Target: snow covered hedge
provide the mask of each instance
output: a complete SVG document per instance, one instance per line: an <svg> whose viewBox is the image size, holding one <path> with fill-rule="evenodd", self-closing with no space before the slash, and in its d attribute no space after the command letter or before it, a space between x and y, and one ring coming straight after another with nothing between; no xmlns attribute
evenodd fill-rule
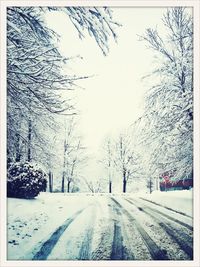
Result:
<svg viewBox="0 0 200 267"><path fill-rule="evenodd" d="M8 170L7 189L7 197L25 198L27 199L36 197L41 191L46 191L47 181L45 172L39 168L31 163L27 162L23 163L22 162L19 162L15 163L11 163L9 166Z"/></svg>

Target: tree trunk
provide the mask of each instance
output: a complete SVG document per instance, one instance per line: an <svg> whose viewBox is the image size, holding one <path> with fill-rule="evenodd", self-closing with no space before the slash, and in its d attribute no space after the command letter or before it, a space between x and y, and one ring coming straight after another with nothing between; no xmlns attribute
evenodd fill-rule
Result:
<svg viewBox="0 0 200 267"><path fill-rule="evenodd" d="M126 186L127 180L126 173L127 175L126 170L126 169L123 169L123 193L126 193Z"/></svg>
<svg viewBox="0 0 200 267"><path fill-rule="evenodd" d="M29 118L28 125L28 152L27 159L29 163L31 160L31 146L32 132L32 123L30 119Z"/></svg>
<svg viewBox="0 0 200 267"><path fill-rule="evenodd" d="M69 194L70 190L70 185L71 181L68 181L67 187L67 191Z"/></svg>
<svg viewBox="0 0 200 267"><path fill-rule="evenodd" d="M49 192L52 192L51 185L51 172L49 170Z"/></svg>
<svg viewBox="0 0 200 267"><path fill-rule="evenodd" d="M125 178L123 181L123 193L126 193L126 184L127 182Z"/></svg>
<svg viewBox="0 0 200 267"><path fill-rule="evenodd" d="M53 173L51 173L51 189L53 193Z"/></svg>
<svg viewBox="0 0 200 267"><path fill-rule="evenodd" d="M152 178L150 178L150 183L149 187L150 191L150 195L152 192Z"/></svg>
<svg viewBox="0 0 200 267"><path fill-rule="evenodd" d="M49 192L51 192L52 194L53 190L53 174L50 170L49 173Z"/></svg>
<svg viewBox="0 0 200 267"><path fill-rule="evenodd" d="M112 183L113 182L109 181L109 193L112 193Z"/></svg>
<svg viewBox="0 0 200 267"><path fill-rule="evenodd" d="M61 192L65 193L64 192L65 188L65 178L66 164L66 153L67 149L66 140L66 124L65 125L65 134L64 147L63 162L63 174L62 179ZM66 121L64 122L66 123Z"/></svg>
<svg viewBox="0 0 200 267"><path fill-rule="evenodd" d="M16 159L15 157L16 162L19 162L21 158L20 147L20 137L18 133L16 133Z"/></svg>
<svg viewBox="0 0 200 267"><path fill-rule="evenodd" d="M65 176L63 172L62 181L61 192L65 193L64 192L65 187L64 189L65 185L64 183L65 183L64 179L65 181Z"/></svg>

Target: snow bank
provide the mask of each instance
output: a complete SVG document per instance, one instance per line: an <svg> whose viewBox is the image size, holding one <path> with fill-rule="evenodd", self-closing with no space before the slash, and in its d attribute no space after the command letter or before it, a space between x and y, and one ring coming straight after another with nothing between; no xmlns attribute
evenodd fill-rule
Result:
<svg viewBox="0 0 200 267"><path fill-rule="evenodd" d="M138 196L143 198L154 202L158 204L182 213L184 213L192 217L193 217L193 190L191 189L192 190L169 191L165 192L155 191L151 194L138 194Z"/></svg>

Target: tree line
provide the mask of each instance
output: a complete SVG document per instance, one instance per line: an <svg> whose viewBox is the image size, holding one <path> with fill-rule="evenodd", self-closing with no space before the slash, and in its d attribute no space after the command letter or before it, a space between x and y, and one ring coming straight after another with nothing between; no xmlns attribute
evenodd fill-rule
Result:
<svg viewBox="0 0 200 267"><path fill-rule="evenodd" d="M117 168L121 175L123 193L126 189L128 180L140 177L147 179L147 186L151 193L155 179L158 179L161 174L167 172L173 172L174 176L173 179L177 181L181 179L193 179L193 20L191 10L184 7L175 7L173 8L168 8L163 16L162 20L165 30L163 36L159 33L157 29L148 28L144 34L139 36L139 40L146 44L147 47L152 50L156 58L153 71L144 77L144 81L153 81L153 86L146 91L145 100L144 112L140 118L131 125L131 135L120 135L117 142L115 140L112 151L110 148L111 141L107 140L105 165L108 170L108 184L110 184L111 150L112 152L112 164ZM139 170L140 174L136 174Z"/></svg>
<svg viewBox="0 0 200 267"><path fill-rule="evenodd" d="M18 7L12 6L7 8L7 152L8 166L14 162L37 162L42 164L49 172L50 181L53 181L53 175L51 170L58 160L55 150L55 137L58 131L62 129L62 120L59 116L66 117L75 115L77 112L70 95L71 91L76 89L76 81L88 78L88 76L69 75L63 71L65 65L69 64L71 58L63 57L57 47L59 40L58 34L49 28L45 22L45 14L49 12L57 13L62 12L69 18L80 38L84 38L87 33L92 36L105 56L109 51L109 40L112 38L116 39L115 28L120 25L113 21L112 12L108 7L101 8L67 7ZM74 172L75 166L79 160L75 152L82 148L79 140L75 145L74 150L69 152L68 139L72 137L69 135L64 137L65 139L64 150L63 179L67 179L69 188L71 180L70 179L68 166L70 166L71 177ZM70 128L73 126L69 123L66 127ZM66 154L70 155L71 162L69 164L69 158ZM52 182L49 189L52 190ZM62 185L62 192L64 189L64 185Z"/></svg>
<svg viewBox="0 0 200 267"><path fill-rule="evenodd" d="M49 179L50 191L53 191L53 175L52 168L59 160L55 151L55 141L56 133L60 130L64 131L63 142L61 191L72 191L74 179L80 177L81 168L86 164L87 158L81 137L76 134L76 121L73 117L77 112L70 95L71 91L76 89L76 80L87 79L88 75L82 77L63 73L63 66L70 63L70 57L66 58L61 55L56 45L59 40L59 36L45 25L44 16L47 12L64 12L71 20L81 39L88 33L93 37L105 56L109 51L109 41L111 37L116 39L115 28L120 25L113 20L112 12L109 8L59 7L8 7L7 12L7 145L8 165L12 162L35 161L45 165L49 172ZM145 44L156 56L156 62L153 70L144 80L152 80L154 85L146 91L144 112L142 116L130 126L130 130L120 133L117 138L108 137L104 143L102 163L107 171L108 192L112 192L114 170L120 174L122 185L122 192L126 192L129 181L139 178L147 180L147 184L151 187L153 179L166 171L174 171L176 179L182 179L193 176L193 19L189 9L182 7L168 8L162 18L165 34L161 35L157 29L146 29L145 33L139 36L141 45ZM95 191L93 183L86 181L88 188ZM96 185L100 189L100 180Z"/></svg>

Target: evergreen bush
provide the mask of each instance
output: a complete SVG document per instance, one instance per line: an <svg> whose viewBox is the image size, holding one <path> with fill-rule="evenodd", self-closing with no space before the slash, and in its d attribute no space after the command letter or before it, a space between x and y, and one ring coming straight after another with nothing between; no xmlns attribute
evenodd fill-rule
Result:
<svg viewBox="0 0 200 267"><path fill-rule="evenodd" d="M41 191L46 191L47 183L46 175L44 171L31 163L29 162L21 163L23 162L17 162L13 163L10 163L8 168L7 191L7 196L9 197L24 198L28 199L36 197Z"/></svg>

